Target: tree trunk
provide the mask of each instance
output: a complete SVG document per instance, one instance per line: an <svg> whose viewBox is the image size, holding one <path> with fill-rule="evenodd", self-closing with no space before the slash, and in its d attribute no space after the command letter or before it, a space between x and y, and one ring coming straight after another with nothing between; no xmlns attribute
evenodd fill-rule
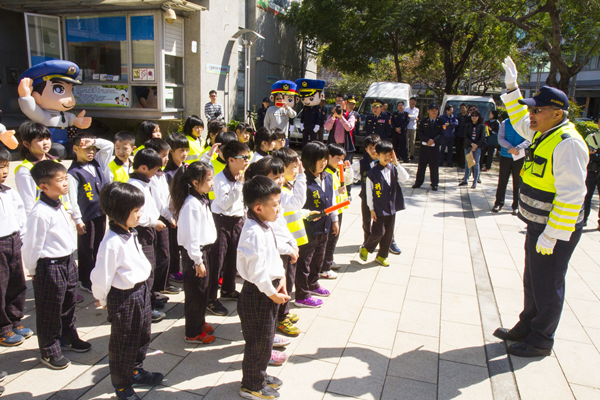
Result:
<svg viewBox="0 0 600 400"><path fill-rule="evenodd" d="M397 81L399 82L403 82L402 72L400 67L399 52L399 34L398 29L396 29L393 34L392 39L392 43L394 63L395 64Z"/></svg>

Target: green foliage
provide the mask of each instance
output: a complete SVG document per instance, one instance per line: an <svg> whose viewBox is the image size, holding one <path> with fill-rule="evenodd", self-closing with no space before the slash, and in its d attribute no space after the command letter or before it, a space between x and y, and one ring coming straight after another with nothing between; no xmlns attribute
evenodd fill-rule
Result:
<svg viewBox="0 0 600 400"><path fill-rule="evenodd" d="M600 132L600 129L599 129L597 124L591 121L585 121L583 122L575 122L575 128L584 139L590 134L592 134Z"/></svg>
<svg viewBox="0 0 600 400"><path fill-rule="evenodd" d="M502 121L507 118L509 118L508 112L504 106L497 106L497 110L499 114L498 120L501 121Z"/></svg>
<svg viewBox="0 0 600 400"><path fill-rule="evenodd" d="M583 107L579 106L579 105L574 98L570 98L572 99L569 99L569 107L568 116L569 120L574 121L575 121L575 118L580 118L583 112Z"/></svg>
<svg viewBox="0 0 600 400"><path fill-rule="evenodd" d="M228 123L227 124L228 131L230 131L234 132L238 125L241 121L235 120L236 119L232 120Z"/></svg>

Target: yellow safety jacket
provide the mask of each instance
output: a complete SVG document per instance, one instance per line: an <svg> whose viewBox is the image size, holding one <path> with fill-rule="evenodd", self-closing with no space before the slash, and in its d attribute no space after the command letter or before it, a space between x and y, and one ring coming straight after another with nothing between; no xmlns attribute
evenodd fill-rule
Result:
<svg viewBox="0 0 600 400"><path fill-rule="evenodd" d="M186 161L189 164L193 162L199 161L200 159L201 154L204 152L200 145L196 139L189 135L185 135L188 140L189 144L189 152Z"/></svg>
<svg viewBox="0 0 600 400"><path fill-rule="evenodd" d="M145 148L145 145L142 145L133 150L133 155L135 156L136 153L141 150Z"/></svg>
<svg viewBox="0 0 600 400"><path fill-rule="evenodd" d="M296 240L298 247L308 243L308 237L305 229L304 222L302 218L302 210L292 211L284 212L284 218L287 224L287 226L292 236ZM282 190L288 193L292 194L292 190L284 186Z"/></svg>
<svg viewBox="0 0 600 400"><path fill-rule="evenodd" d="M215 158L211 160L214 172L214 175L216 175L224 170L226 166L226 164L221 162L218 158L218 157L215 152ZM210 200L214 200L215 199L215 195L213 190L211 190L208 194L208 196Z"/></svg>
<svg viewBox="0 0 600 400"><path fill-rule="evenodd" d="M118 163L114 160L109 163L109 168L113 176L113 181L117 181L125 183L128 181L129 177L129 173L122 163L120 164L116 164Z"/></svg>
<svg viewBox="0 0 600 400"><path fill-rule="evenodd" d="M333 188L334 194L336 198L336 204L340 204L348 199L348 195L347 191L340 194L339 191L341 184L339 177L339 174L337 170L333 169L328 165L324 171L328 173L332 176L333 184ZM342 214L343 210L348 209L349 205L339 210L338 214Z"/></svg>
<svg viewBox="0 0 600 400"><path fill-rule="evenodd" d="M25 159L21 164L16 167L14 173L16 174L21 167L24 167L30 170L32 169L34 164L29 161L29 160ZM37 202L39 199L41 192L41 190L36 185L36 197L35 201ZM69 210L69 203L64 201L62 196L59 197L65 208L65 210ZM54 159L55 162L60 163L60 159Z"/></svg>

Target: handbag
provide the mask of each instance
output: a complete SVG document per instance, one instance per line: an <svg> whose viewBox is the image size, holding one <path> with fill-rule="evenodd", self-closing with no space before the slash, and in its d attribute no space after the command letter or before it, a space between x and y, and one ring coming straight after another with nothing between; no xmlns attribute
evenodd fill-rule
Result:
<svg viewBox="0 0 600 400"><path fill-rule="evenodd" d="M468 168L469 168L473 167L476 163L474 159L473 153L471 150L466 156L467 164Z"/></svg>

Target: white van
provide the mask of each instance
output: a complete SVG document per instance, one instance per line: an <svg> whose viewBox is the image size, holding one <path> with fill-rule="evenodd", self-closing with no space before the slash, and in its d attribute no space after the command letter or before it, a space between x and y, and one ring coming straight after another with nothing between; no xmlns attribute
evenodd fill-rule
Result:
<svg viewBox="0 0 600 400"><path fill-rule="evenodd" d="M388 112L393 113L396 109L397 105L399 101L403 101L407 108L409 100L412 96L412 90L411 85L405 83L391 82L373 82L370 86L357 111L361 116L361 120L359 132L356 132L354 138L356 147L363 147L366 134L364 128L365 121L367 116L372 113L371 104L376 98L388 104Z"/></svg>
<svg viewBox="0 0 600 400"><path fill-rule="evenodd" d="M489 112L496 109L496 105L492 97L461 95L451 95L445 94L440 110L440 115L445 112L445 106L448 104L454 107L453 114L457 116L460 114L460 104L464 103L468 106L473 105L478 109L482 116L483 120L489 120Z"/></svg>

